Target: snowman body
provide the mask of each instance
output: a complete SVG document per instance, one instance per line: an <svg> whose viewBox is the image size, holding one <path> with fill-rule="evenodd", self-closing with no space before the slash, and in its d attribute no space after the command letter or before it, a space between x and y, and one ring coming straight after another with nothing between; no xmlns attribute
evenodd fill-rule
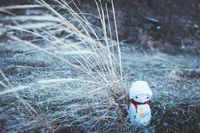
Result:
<svg viewBox="0 0 200 133"><path fill-rule="evenodd" d="M133 83L129 91L130 100L129 113L131 123L134 123L132 124L141 126L139 125L145 126L149 124L150 122L151 116L151 112L150 107L148 103L150 101L152 94L152 92L149 87L147 83L148 82L142 81L137 81Z"/></svg>

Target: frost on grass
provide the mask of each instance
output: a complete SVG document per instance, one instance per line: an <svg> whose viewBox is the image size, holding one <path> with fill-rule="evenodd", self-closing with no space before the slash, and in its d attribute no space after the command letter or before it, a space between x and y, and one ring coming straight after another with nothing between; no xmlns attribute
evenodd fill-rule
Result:
<svg viewBox="0 0 200 133"><path fill-rule="evenodd" d="M147 52L145 54L139 53L131 47L127 46L120 48L118 38L113 36L115 31L111 31L111 26L116 27L116 22L108 18L115 18L113 7L99 4L98 2L97 9L97 13L91 14L81 12L77 6L72 3L69 5L63 2L59 5L49 5L40 0L40 5L16 6L4 7L4 12L11 15L3 16L0 22L0 41L0 132L91 132L188 132L199 132L199 82L198 75L199 58L191 56L190 58L166 55L158 52L155 57ZM123 109L127 109L126 91L125 88L130 88L126 85L127 81L123 72L121 60L121 50L123 50L123 67L131 82L144 76L153 90L154 96L150 105L152 109L152 120L150 125L146 127L136 127L129 122ZM33 9L26 9L26 15L14 15L13 9L26 8L35 8ZM90 24L91 20L95 20L97 25ZM114 37L118 41L112 41ZM76 8L71 9L71 5ZM195 71L190 73L190 69Z"/></svg>
<svg viewBox="0 0 200 133"><path fill-rule="evenodd" d="M1 70L1 84L2 88L0 93L1 97L1 114L0 118L1 122L0 128L3 132L12 131L34 131L57 132L61 130L72 131L76 132L96 130L100 128L106 129L107 123L115 123L119 118L119 106L125 106L124 100L126 93L124 86L124 79L121 61L121 53L119 45L119 41L113 41L109 21L105 20L105 15L108 16L107 5L103 6L97 2L98 16L93 16L101 23L101 27L97 27L91 24L75 4L73 3L76 8L76 12L64 1L58 2L62 8L68 15L65 17L50 5L41 0L37 2L52 13L35 16L18 16L6 17L4 21L15 20L16 26L7 25L2 28L7 31L7 38L16 42L9 42L13 47L6 46L12 52L15 59L9 59L7 65L11 67L9 72L4 72L5 68ZM113 13L109 15L115 15L114 10L113 2L111 2ZM18 52L12 48L17 45ZM14 60L14 67L9 64ZM42 66L37 64L43 62ZM98 36L100 32L102 36ZM28 71L30 73L24 73Z"/></svg>

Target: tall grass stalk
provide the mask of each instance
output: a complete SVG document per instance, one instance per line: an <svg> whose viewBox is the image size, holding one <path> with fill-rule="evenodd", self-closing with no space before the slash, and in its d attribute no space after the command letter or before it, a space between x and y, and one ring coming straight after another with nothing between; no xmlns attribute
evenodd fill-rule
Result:
<svg viewBox="0 0 200 133"><path fill-rule="evenodd" d="M59 5L64 9L70 17L65 18L64 15L59 12L43 0L38 0L37 2L52 12L53 15L48 15L48 21L52 16L52 22L54 25L50 24L50 28L46 28L43 24L40 28L35 25L33 30L29 27L20 25L12 26L7 25L8 30L12 30L30 34L33 36L41 38L46 43L45 47L32 41L23 39L14 35L7 35L7 37L20 43L37 51L37 53L44 53L48 56L52 57L56 62L63 62L65 65L70 66L74 74L74 77L64 78L59 78L37 79L38 81L30 84L30 87L15 88L6 80L6 81L10 86L7 88L13 88L11 92L6 90L0 92L0 95L8 95L13 92L17 97L27 108L36 114L32 117L24 117L22 123L19 122L16 129L16 125L9 127L10 129L25 131L42 130L44 129L50 132L58 132L61 130L68 130L76 132L86 132L98 130L102 127L106 128L106 123L116 122L119 116L118 113L119 105L125 106L124 98L126 94L126 90L124 84L125 76L122 67L120 46L119 42L113 1L111 0L111 4L113 13L114 23L117 41L113 41L111 26L107 4L106 7L106 13L101 2L96 2L99 15L94 17L96 18L101 22L101 27L96 27L90 23L85 15L74 2L77 12L64 0L58 1ZM56 36L55 32L63 31L69 34L68 36L62 37ZM31 95L38 95L42 97L34 102L28 103L31 99ZM27 101L21 98L23 95L27 95ZM18 17L19 21L26 19L27 21L27 17L22 18ZM70 40L74 41L71 43L66 43L66 40ZM103 37L98 34L97 31L102 33ZM51 97L46 95L51 92L52 92ZM1 72L4 79L7 77ZM108 17L108 24L107 22L105 15ZM25 126L23 122L28 122ZM18 18L12 17L13 20ZM6 9L10 9L8 6ZM23 118L19 118L20 121ZM71 37L75 38L72 40Z"/></svg>

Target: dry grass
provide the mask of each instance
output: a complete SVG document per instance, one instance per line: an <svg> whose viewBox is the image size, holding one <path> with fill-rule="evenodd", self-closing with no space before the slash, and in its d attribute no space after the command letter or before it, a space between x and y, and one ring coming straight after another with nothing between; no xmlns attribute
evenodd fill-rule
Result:
<svg viewBox="0 0 200 133"><path fill-rule="evenodd" d="M63 78L56 78L50 77L47 79L39 79L35 82L25 86L13 87L5 75L1 70L1 74L3 77L2 83L6 89L0 92L0 94L6 98L10 97L14 99L16 98L20 102L20 106L16 106L17 110L15 114L8 114L15 118L16 124L12 124L5 128L3 132L11 130L25 132L34 131L57 132L61 132L64 130L74 132L85 132L98 130L104 124L116 121L119 117L117 113L119 106L125 106L124 100L125 100L126 91L124 85L125 78L123 74L121 60L121 54L118 39L116 42L109 39L111 36L111 32L107 26L111 24L106 22L104 14L108 15L108 11L104 12L102 5L97 5L99 14L98 18L102 25L101 28L91 25L81 11L77 8L80 12L76 12L64 1L58 2L66 11L70 15L69 20L65 18L51 6L42 0L37 2L51 11L55 15L31 16L16 16L4 18L5 20L26 21L51 21L49 24L37 22L36 23L20 24L20 22L15 26L5 26L7 31L11 31L15 30L33 35L46 41L48 47L42 47L33 41L25 40L11 34L6 34L9 38L16 41L21 44L32 48L32 51L42 52L56 60L64 63L72 69L75 77ZM63 37L59 37L54 34L61 31L67 32L68 36ZM96 29L103 33L103 38L100 38L95 31ZM66 40L71 38L70 37L74 38L74 43L66 43ZM8 7L4 9L13 9L17 7ZM112 2L112 6L114 11L114 7ZM31 99L35 96L35 100ZM116 15L114 13L110 15Z"/></svg>

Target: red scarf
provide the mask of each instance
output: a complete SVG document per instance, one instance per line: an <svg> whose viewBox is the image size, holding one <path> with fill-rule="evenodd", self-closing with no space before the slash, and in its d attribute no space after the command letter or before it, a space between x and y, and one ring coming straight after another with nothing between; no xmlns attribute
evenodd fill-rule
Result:
<svg viewBox="0 0 200 133"><path fill-rule="evenodd" d="M135 106L136 110L136 114L137 113L138 107L138 105L148 104L150 100L147 101L143 103L137 102L132 99L131 98L131 103Z"/></svg>

